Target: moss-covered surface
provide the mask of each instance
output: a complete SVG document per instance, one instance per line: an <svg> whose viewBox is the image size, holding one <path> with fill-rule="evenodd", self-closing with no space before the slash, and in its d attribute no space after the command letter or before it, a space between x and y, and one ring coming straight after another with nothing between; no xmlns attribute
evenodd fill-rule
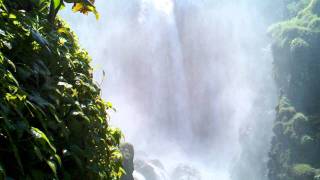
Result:
<svg viewBox="0 0 320 180"><path fill-rule="evenodd" d="M320 45L320 0L312 0L309 4L294 17L287 21L279 23L270 28L270 32L274 40L272 49L274 60L274 71L275 79L280 90L280 94L279 103L276 109L277 115L274 127L274 131L275 135L272 141L272 148L270 152L269 171L269 176L270 180L310 180L319 178L320 158L319 154L320 150L320 135L319 131L320 127L320 80L319 76L320 70L320 53L319 49Z"/></svg>
<svg viewBox="0 0 320 180"><path fill-rule="evenodd" d="M100 97L100 88L93 82L92 69L89 64L90 60L88 53L79 47L76 37L67 25L61 20L57 19L53 22L48 21L49 0L0 0L0 179L119 179L122 173L119 148L121 134L119 130L110 128L108 124L108 114L106 110L112 108L111 103L105 103Z"/></svg>
<svg viewBox="0 0 320 180"><path fill-rule="evenodd" d="M320 56L320 51L318 50L320 43L319 39L320 37L320 19L318 14L320 10L318 6L320 6L318 1L312 1L306 8L299 12L297 16L287 21L279 23L273 26L270 31L275 41L273 45L273 50L275 74L275 78L278 85L289 99L290 99L296 109L304 112L313 113L319 109L319 103L315 100L320 98L320 94L317 92L320 88L320 84L318 81L318 72L320 64L318 63Z"/></svg>

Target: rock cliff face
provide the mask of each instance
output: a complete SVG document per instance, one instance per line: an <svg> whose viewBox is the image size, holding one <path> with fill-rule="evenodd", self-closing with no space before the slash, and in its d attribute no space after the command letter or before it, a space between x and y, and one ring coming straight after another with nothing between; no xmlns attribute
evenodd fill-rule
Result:
<svg viewBox="0 0 320 180"><path fill-rule="evenodd" d="M123 158L123 167L125 171L126 172L124 176L122 176L121 180L167 180L167 174L161 162L157 160L151 160L147 159L147 154L146 157L140 158L139 156L136 160L134 157L134 153L135 154L133 145L129 143L125 143L120 146L120 148Z"/></svg>
<svg viewBox="0 0 320 180"><path fill-rule="evenodd" d="M320 157L318 154L320 150L320 90L320 80L319 76L320 70L320 53L319 49L320 45L320 0L312 0L307 7L302 10L294 17L287 21L279 23L273 26L270 31L274 40L272 48L274 63L274 74L276 82L280 92L279 103L276 109L276 119L273 130L275 135L272 140L272 147L269 154L270 158L268 165L269 167L269 180L315 180L320 178Z"/></svg>
<svg viewBox="0 0 320 180"><path fill-rule="evenodd" d="M136 158L135 156L133 144L125 143L120 146L120 147L123 158L123 167L126 173L120 180L190 180L201 180L202 178L199 170L189 165L181 164L177 166L171 170L167 171L165 165L162 164L161 161L154 159L150 159L147 154L143 153L143 155L137 153ZM172 175L169 177L168 172Z"/></svg>
<svg viewBox="0 0 320 180"><path fill-rule="evenodd" d="M156 160L136 160L134 161L135 171L137 172L144 176L145 179L148 180L169 180L167 173L164 168L164 167L160 161Z"/></svg>
<svg viewBox="0 0 320 180"><path fill-rule="evenodd" d="M121 180L134 180L133 176L134 166L133 162L134 156L134 149L133 145L132 145L128 143L125 143L121 145L120 148L123 158L123 166L126 173L126 174L122 176Z"/></svg>

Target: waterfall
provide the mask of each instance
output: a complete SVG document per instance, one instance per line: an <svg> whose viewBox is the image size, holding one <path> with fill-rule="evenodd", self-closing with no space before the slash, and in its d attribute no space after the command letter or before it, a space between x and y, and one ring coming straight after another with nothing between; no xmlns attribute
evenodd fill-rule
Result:
<svg viewBox="0 0 320 180"><path fill-rule="evenodd" d="M133 174L134 180L146 180L144 176L140 173L136 171L134 171Z"/></svg>
<svg viewBox="0 0 320 180"><path fill-rule="evenodd" d="M275 93L272 77L272 62L268 47L269 41L265 34L267 25L265 15L259 11L258 0L223 1L207 0L118 0L116 1L97 1L97 7L102 19L95 21L93 17L85 17L69 16L69 12L63 12L62 16L68 19L72 26L79 36L81 44L89 51L93 58L94 73L96 81L101 84L103 98L112 102L117 109L117 112L111 112L112 125L122 128L125 135L125 140L133 143L136 150L145 152L151 159L160 159L167 169L166 173L170 174L179 163L187 164L199 170L204 180L229 180L233 177L237 180L237 175L231 175L237 167L235 164L240 161L245 153L254 154L257 161L266 157L270 136L274 105ZM243 164L245 170L264 166L260 164L251 165L245 158ZM265 175L259 171L251 178L262 180ZM144 179L143 173L136 171L134 176L140 180ZM102 72L106 72L106 78L102 81Z"/></svg>

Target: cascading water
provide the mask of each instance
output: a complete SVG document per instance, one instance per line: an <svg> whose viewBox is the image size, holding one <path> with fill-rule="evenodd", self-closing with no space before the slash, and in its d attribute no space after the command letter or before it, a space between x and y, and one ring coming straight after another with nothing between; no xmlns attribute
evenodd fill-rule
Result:
<svg viewBox="0 0 320 180"><path fill-rule="evenodd" d="M146 180L144 176L140 173L135 171L134 173L133 171L133 176L135 180Z"/></svg>
<svg viewBox="0 0 320 180"><path fill-rule="evenodd" d="M266 158L271 130L274 93L272 77L271 58L267 48L268 40L265 35L267 24L254 0L226 1L204 0L200 1L192 0L118 0L116 1L97 1L97 6L102 18L97 22L91 18L76 17L63 14L69 21L79 36L81 44L88 49L93 58L93 65L95 69L95 76L98 83L102 81L102 70L106 71L106 78L101 85L103 97L114 104L118 111L112 114L112 124L121 128L125 135L126 140L134 144L136 150L149 158L146 162L151 159L158 159L164 164L167 173L170 173L181 163L199 170L203 180L230 180L235 162L240 159L247 147L255 148L255 158ZM247 163L243 163L244 169L251 169L261 165ZM164 170L152 164L148 164L159 174L163 174ZM264 179L263 174L259 172L252 179L260 180ZM137 171L135 175L139 180L146 179L142 173ZM163 176L162 180L168 179L169 175L158 175ZM254 141L240 140L259 138ZM237 176L232 175L233 179L238 180Z"/></svg>

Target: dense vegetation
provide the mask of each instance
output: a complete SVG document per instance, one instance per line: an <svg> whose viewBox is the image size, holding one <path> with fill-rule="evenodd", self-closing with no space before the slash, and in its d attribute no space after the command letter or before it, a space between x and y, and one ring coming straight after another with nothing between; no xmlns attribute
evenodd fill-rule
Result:
<svg viewBox="0 0 320 180"><path fill-rule="evenodd" d="M120 131L109 127L107 109L113 109L111 104L103 101L100 96L100 88L93 82L92 69L89 64L90 60L88 53L79 47L76 37L64 21L56 16L59 9L63 7L65 3L74 3L73 10L85 13L91 11L98 15L92 1L66 0L0 0L0 138L0 179L119 179L123 171L121 167L121 155L119 151Z"/></svg>
<svg viewBox="0 0 320 180"><path fill-rule="evenodd" d="M274 40L272 49L274 60L274 71L276 83L280 90L279 104L276 109L277 113L276 121L274 127L275 136L272 140L272 148L270 153L269 170L269 180L316 180L320 179L320 140L320 81L319 77L320 69L320 53L319 49L320 45L320 0L312 0L292 17L288 20L277 24L272 27L270 31Z"/></svg>

